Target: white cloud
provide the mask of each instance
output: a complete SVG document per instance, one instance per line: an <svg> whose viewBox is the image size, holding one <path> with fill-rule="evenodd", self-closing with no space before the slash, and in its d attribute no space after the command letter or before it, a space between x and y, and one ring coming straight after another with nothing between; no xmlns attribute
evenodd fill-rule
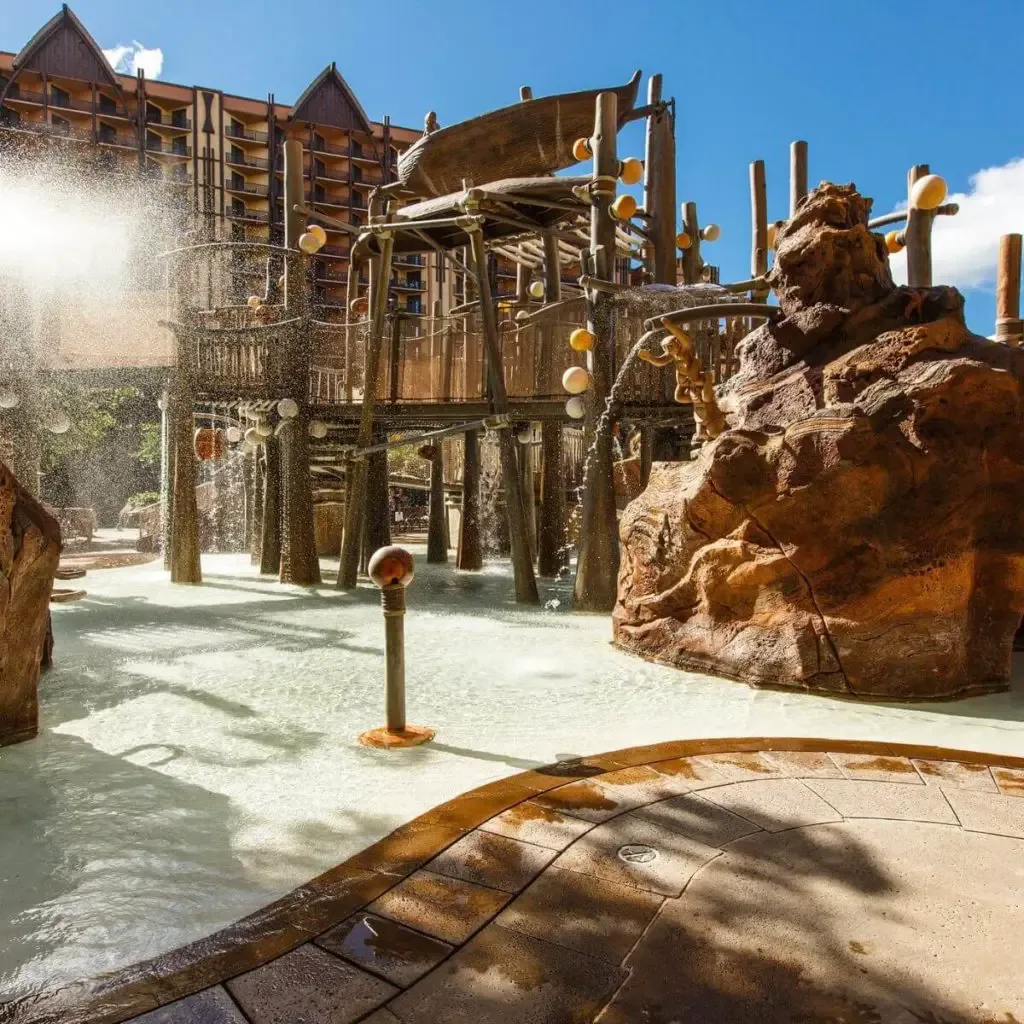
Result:
<svg viewBox="0 0 1024 1024"><path fill-rule="evenodd" d="M147 78L158 79L163 67L164 56L161 47L148 48L136 41L129 45L119 44L114 47L102 50L105 56L115 71L124 74L134 74L141 69Z"/></svg>
<svg viewBox="0 0 1024 1024"><path fill-rule="evenodd" d="M992 288L995 281L1000 235L1024 231L1024 158L1019 158L997 167L983 169L970 177L970 192L950 194L945 201L959 203L959 213L954 216L939 216L934 221L932 242L933 258L933 280L936 284L953 285L963 290ZM905 284L907 280L905 251L889 258L896 284ZM905 202L896 209L906 209Z"/></svg>

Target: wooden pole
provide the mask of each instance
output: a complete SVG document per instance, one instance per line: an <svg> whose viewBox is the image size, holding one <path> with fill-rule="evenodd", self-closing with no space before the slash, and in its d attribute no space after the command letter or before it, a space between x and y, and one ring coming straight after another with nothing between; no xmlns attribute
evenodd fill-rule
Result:
<svg viewBox="0 0 1024 1024"><path fill-rule="evenodd" d="M279 572L281 560L281 505L280 456L277 436L272 436L267 438L263 446L264 452L264 476L260 560L260 574L275 574Z"/></svg>
<svg viewBox="0 0 1024 1024"><path fill-rule="evenodd" d="M1022 235L1018 233L1003 235L1000 239L999 256L997 280L995 340L1019 347L1024 339L1024 325L1020 317L1021 274L1022 268Z"/></svg>
<svg viewBox="0 0 1024 1024"><path fill-rule="evenodd" d="M428 532L427 563L440 564L448 563L448 548L446 536L446 517L444 487L444 466L443 447L441 443L433 444L434 454L430 461L430 486Z"/></svg>
<svg viewBox="0 0 1024 1024"><path fill-rule="evenodd" d="M358 447L367 447L371 441L382 344L393 250L393 236L388 232L378 236L379 252L370 262L370 293L369 298L371 314L364 367L364 384L358 442ZM366 503L366 467L363 461L350 462L346 466L346 476L350 479L337 587L351 590L357 586L362 522ZM382 214L383 200L376 194L371 197L369 215L373 221Z"/></svg>
<svg viewBox="0 0 1024 1024"><path fill-rule="evenodd" d="M249 540L251 565L257 566L261 565L262 540L262 524L263 490L265 479L265 475L263 471L263 453L260 446L253 450L250 456L251 460L251 497L249 505L250 511L250 523Z"/></svg>
<svg viewBox="0 0 1024 1024"><path fill-rule="evenodd" d="M639 456L640 468L640 477L641 487L646 489L649 482L653 459L653 436L649 431L645 430L641 432L641 440Z"/></svg>
<svg viewBox="0 0 1024 1024"><path fill-rule="evenodd" d="M908 212L904 236L906 245L908 285L912 287L928 288L932 286L931 232L935 211L916 209L909 201L909 197L917 180L929 174L929 165L924 164L913 167L908 173Z"/></svg>
<svg viewBox="0 0 1024 1024"><path fill-rule="evenodd" d="M482 568L482 540L480 516L480 459L479 438L477 430L473 429L464 434L463 488L459 538L456 562L456 567L461 570L474 571Z"/></svg>
<svg viewBox="0 0 1024 1024"><path fill-rule="evenodd" d="M171 514L174 472L173 465L174 444L172 440L171 387L169 382L164 387L161 398L161 510L160 525L161 529L160 550L163 557L164 570L169 570L171 565L171 550L170 546L171 526Z"/></svg>
<svg viewBox="0 0 1024 1024"><path fill-rule="evenodd" d="M508 429L497 432L509 528L516 597L518 603L538 603L539 599L534 572L525 517L523 497L514 448L516 442ZM488 276L486 251L482 230L477 227L469 231L473 253L486 355L486 361L493 407L496 413L508 413L508 403L500 355L500 348L495 311L495 299Z"/></svg>
<svg viewBox="0 0 1024 1024"><path fill-rule="evenodd" d="M790 150L790 183L789 216L793 217L800 203L808 193L808 145L806 141L799 140L791 143Z"/></svg>
<svg viewBox="0 0 1024 1024"><path fill-rule="evenodd" d="M366 486L365 511L362 527L362 543L359 568L365 575L371 557L378 549L390 545L392 540L389 492L388 463L388 454L385 449L369 454L364 461Z"/></svg>
<svg viewBox="0 0 1024 1024"><path fill-rule="evenodd" d="M594 348L587 354L592 383L585 397L585 450L592 451L584 481L579 552L575 585L575 605L578 610L609 612L615 607L619 561L618 528L613 477L612 422L606 421L598 427L614 382L615 347L612 296L599 290L588 306L588 328L595 336ZM594 276L604 280L611 280L615 250L615 223L609 211L616 190L606 182L617 175L617 95L613 92L601 92L597 98L592 147L594 152L590 247Z"/></svg>
<svg viewBox="0 0 1024 1024"><path fill-rule="evenodd" d="M352 319L355 315L352 311L352 303L357 298L359 266L354 252L352 252L347 270L346 293L346 303L344 341L345 399L347 403L351 404L353 400L353 365L352 354L353 336Z"/></svg>
<svg viewBox="0 0 1024 1024"><path fill-rule="evenodd" d="M538 573L544 577L556 577L568 563L568 547L566 537L565 504L566 488L563 461L563 427L561 421L544 421L541 427L541 446L542 472L540 517L537 534L537 551ZM561 281L559 249L554 235L547 233L543 236L545 287L545 304L557 303L561 298ZM554 349L557 339L557 328L550 323L539 326L541 350L540 359L540 390L543 395L555 394Z"/></svg>
<svg viewBox="0 0 1024 1024"><path fill-rule="evenodd" d="M690 241L689 247L683 251L682 263L683 267L683 278L685 284L696 284L700 282L703 265L700 249L700 229L696 202L686 202L683 207L683 229L689 237Z"/></svg>
<svg viewBox="0 0 1024 1024"><path fill-rule="evenodd" d="M285 276L285 317L300 321L288 331L284 363L284 385L286 393L298 405L298 415L283 420L279 437L281 449L282 521L280 581L304 585L320 584L321 577L315 541L314 520L308 449L310 353L310 313L308 277L308 257L298 249L298 239L304 228L304 219L295 209L303 200L303 158L301 141L291 139L284 142L285 245L291 251L286 255Z"/></svg>
<svg viewBox="0 0 1024 1024"><path fill-rule="evenodd" d="M651 254L647 264L654 283L676 284L676 222L675 218L676 198L675 184L676 176L674 135L671 115L667 105L662 102L662 74L651 76L648 85L648 104L652 109L646 120L644 199L644 211L648 215L647 226L650 241L645 247Z"/></svg>
<svg viewBox="0 0 1024 1024"><path fill-rule="evenodd" d="M399 400L400 392L401 358L401 337L402 321L396 312L391 318L389 350L389 367L388 371L389 401L394 404Z"/></svg>
<svg viewBox="0 0 1024 1024"><path fill-rule="evenodd" d="M751 274L753 278L760 278L767 274L768 266L768 234L765 165L763 160L756 160L749 165L752 225ZM752 291L753 301L766 302L769 293L764 287L755 287Z"/></svg>

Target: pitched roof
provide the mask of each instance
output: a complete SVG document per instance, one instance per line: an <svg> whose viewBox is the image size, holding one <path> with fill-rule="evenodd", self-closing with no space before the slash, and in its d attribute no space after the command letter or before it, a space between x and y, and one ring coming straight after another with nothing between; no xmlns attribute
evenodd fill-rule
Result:
<svg viewBox="0 0 1024 1024"><path fill-rule="evenodd" d="M76 15L64 4L59 12L37 31L13 59L12 67L15 71L31 66L38 70L74 78L95 79L100 75L120 89L116 74L100 48Z"/></svg>
<svg viewBox="0 0 1024 1024"><path fill-rule="evenodd" d="M290 116L293 121L309 121L331 125L348 130L354 128L372 134L371 122L361 104L348 84L337 69L333 61L310 83L295 103Z"/></svg>

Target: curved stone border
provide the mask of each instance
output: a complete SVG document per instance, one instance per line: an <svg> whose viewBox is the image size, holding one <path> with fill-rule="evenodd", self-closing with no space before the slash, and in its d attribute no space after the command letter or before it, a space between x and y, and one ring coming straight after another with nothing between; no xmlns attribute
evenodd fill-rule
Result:
<svg viewBox="0 0 1024 1024"><path fill-rule="evenodd" d="M995 795L1024 797L1024 759L907 744L792 738L744 738L682 741L632 748L530 771L474 789L418 817L355 856L230 927L154 959L53 993L0 1006L2 1024L115 1024L189 997L194 1006L154 1012L144 1024L174 1024L186 1020L247 1024L238 1005L260 1005L321 977L334 993L344 992L345 1013L332 1006L329 1020L390 1024L399 1019L379 1007L399 995L486 925L553 860L573 845L572 857L586 857L586 845L575 841L596 826L643 805L699 789L752 779L823 778L920 784L919 800L936 784L972 793L981 774ZM619 848L623 870L660 870L639 834L629 834ZM367 939L355 931L371 919L377 923L370 946L391 951L386 967L365 963ZM984 801L968 813L989 814ZM1019 833L1024 837L1024 806Z"/></svg>

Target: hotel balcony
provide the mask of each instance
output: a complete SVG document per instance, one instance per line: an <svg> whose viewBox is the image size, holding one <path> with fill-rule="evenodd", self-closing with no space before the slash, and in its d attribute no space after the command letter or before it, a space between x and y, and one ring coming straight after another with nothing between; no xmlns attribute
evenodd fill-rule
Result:
<svg viewBox="0 0 1024 1024"><path fill-rule="evenodd" d="M425 259L423 255L415 254L399 254L393 257L393 264L397 266L416 266L421 267L425 266Z"/></svg>
<svg viewBox="0 0 1024 1024"><path fill-rule="evenodd" d="M269 193L269 188L265 185L251 185L228 182L225 186L227 191L237 193L263 197L267 197Z"/></svg>
<svg viewBox="0 0 1024 1024"><path fill-rule="evenodd" d="M242 221L246 221L263 224L269 222L269 214L265 211L251 211L228 206L225 211L225 215L230 219Z"/></svg>
<svg viewBox="0 0 1024 1024"><path fill-rule="evenodd" d="M268 133L264 131L259 131L242 127L229 126L225 130L225 135L229 138L242 140L248 142L266 145L268 138Z"/></svg>
<svg viewBox="0 0 1024 1024"><path fill-rule="evenodd" d="M147 140L146 145L147 152L153 152L185 157L191 156L191 147L178 143L177 140L171 143L154 140Z"/></svg>
<svg viewBox="0 0 1024 1024"><path fill-rule="evenodd" d="M426 284L421 280L417 279L402 281L394 277L390 282L390 287L395 290L399 291L418 292L422 292L426 291Z"/></svg>
<svg viewBox="0 0 1024 1024"><path fill-rule="evenodd" d="M264 170L268 169L268 160L264 158L248 157L243 154L235 155L228 153L225 157L225 162L230 165L246 167Z"/></svg>
<svg viewBox="0 0 1024 1024"><path fill-rule="evenodd" d="M159 116L154 116L151 112L146 115L146 125L162 127L185 131L190 131L192 127L191 119L175 114L168 115L164 113Z"/></svg>

